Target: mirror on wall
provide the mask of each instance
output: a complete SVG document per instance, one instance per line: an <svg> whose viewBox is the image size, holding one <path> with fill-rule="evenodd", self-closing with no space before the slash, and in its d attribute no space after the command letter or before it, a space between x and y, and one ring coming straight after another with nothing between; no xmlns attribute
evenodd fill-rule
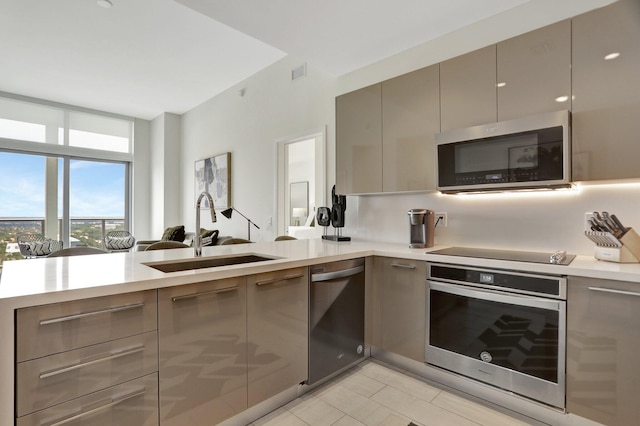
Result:
<svg viewBox="0 0 640 426"><path fill-rule="evenodd" d="M309 183L308 181L302 181L300 182L292 182L290 185L290 226L300 226L304 225L309 214L309 197L308 193Z"/></svg>

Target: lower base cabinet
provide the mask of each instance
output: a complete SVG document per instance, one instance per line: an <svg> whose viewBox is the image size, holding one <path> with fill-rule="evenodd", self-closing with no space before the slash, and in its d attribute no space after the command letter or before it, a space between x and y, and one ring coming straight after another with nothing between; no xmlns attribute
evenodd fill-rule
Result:
<svg viewBox="0 0 640 426"><path fill-rule="evenodd" d="M374 275L377 303L373 315L378 317L375 322L379 325L380 330L377 334L377 346L387 351L395 353L420 362L425 362L426 318L426 262L383 257L374 257Z"/></svg>
<svg viewBox="0 0 640 426"><path fill-rule="evenodd" d="M568 281L567 334L567 411L610 426L617 425L640 425L640 364L638 360L640 349L640 284L628 282L571 277Z"/></svg>
<svg viewBox="0 0 640 426"><path fill-rule="evenodd" d="M17 419L16 426L63 426L104 426L121 425L158 426L158 379L157 372L149 375L60 404L54 406Z"/></svg>
<svg viewBox="0 0 640 426"><path fill-rule="evenodd" d="M308 376L308 304L309 292L308 267L247 276L248 384L248 405L253 406L281 392L306 380Z"/></svg>
<svg viewBox="0 0 640 426"><path fill-rule="evenodd" d="M158 297L159 367L160 392L160 424L182 426L214 425L247 409L246 312L246 277L239 277L196 284L159 289Z"/></svg>

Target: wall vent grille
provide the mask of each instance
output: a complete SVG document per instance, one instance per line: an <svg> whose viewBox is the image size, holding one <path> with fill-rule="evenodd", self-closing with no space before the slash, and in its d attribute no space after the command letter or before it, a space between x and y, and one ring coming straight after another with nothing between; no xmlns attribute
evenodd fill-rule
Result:
<svg viewBox="0 0 640 426"><path fill-rule="evenodd" d="M294 81L301 78L306 76L306 63L296 68L291 71L291 77L292 81Z"/></svg>

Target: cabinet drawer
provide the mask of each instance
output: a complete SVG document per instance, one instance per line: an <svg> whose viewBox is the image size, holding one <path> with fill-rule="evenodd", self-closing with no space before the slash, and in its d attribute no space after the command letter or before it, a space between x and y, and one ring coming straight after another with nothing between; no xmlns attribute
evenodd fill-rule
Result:
<svg viewBox="0 0 640 426"><path fill-rule="evenodd" d="M611 426L640 425L640 366L637 361L640 348L640 287L639 283L579 277L569 277L568 282L567 307L567 390L566 403L567 411L597 422Z"/></svg>
<svg viewBox="0 0 640 426"><path fill-rule="evenodd" d="M244 276L226 279L159 289L159 337L160 417L163 426L203 425L214 425L247 409L246 280Z"/></svg>
<svg viewBox="0 0 640 426"><path fill-rule="evenodd" d="M16 426L78 426L82 425L101 426L124 425L149 426L158 426L157 373L156 373L106 389L17 419Z"/></svg>
<svg viewBox="0 0 640 426"><path fill-rule="evenodd" d="M308 301L309 294L308 268L304 267L255 275L247 277L247 293L248 379L248 403L250 407L306 380L308 376Z"/></svg>
<svg viewBox="0 0 640 426"><path fill-rule="evenodd" d="M153 331L144 334L45 357L17 364L16 378L17 414L20 416L94 392L158 371L157 340L157 333Z"/></svg>
<svg viewBox="0 0 640 426"><path fill-rule="evenodd" d="M138 334L157 329L157 303L156 290L146 291L45 305L17 310L16 326L17 330L16 335L17 342L16 361L19 362Z"/></svg>
<svg viewBox="0 0 640 426"><path fill-rule="evenodd" d="M388 258L375 258L375 279L380 281L380 332L381 347L386 350L425 363L426 315L427 298L426 283L426 262L402 259Z"/></svg>

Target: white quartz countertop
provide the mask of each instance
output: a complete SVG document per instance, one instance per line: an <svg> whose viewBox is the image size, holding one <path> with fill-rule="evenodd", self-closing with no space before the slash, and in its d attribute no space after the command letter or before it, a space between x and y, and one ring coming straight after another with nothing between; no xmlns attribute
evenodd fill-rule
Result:
<svg viewBox="0 0 640 426"><path fill-rule="evenodd" d="M207 247L203 248L203 257L245 254L256 254L275 258L268 261L168 273L163 273L144 264L150 262L176 261L193 259L193 249L177 249L127 253L122 253L10 261L5 262L0 280L0 304L7 308L14 308L149 289L157 288L259 273L371 255L405 258L409 260L418 260L563 275L569 275L636 282L640 282L640 264L621 264L601 261L589 256L577 256L568 266L552 265L429 254L428 252L445 247L435 247L428 249L409 249L407 245L360 241L342 242L333 242L320 239L312 239Z"/></svg>

